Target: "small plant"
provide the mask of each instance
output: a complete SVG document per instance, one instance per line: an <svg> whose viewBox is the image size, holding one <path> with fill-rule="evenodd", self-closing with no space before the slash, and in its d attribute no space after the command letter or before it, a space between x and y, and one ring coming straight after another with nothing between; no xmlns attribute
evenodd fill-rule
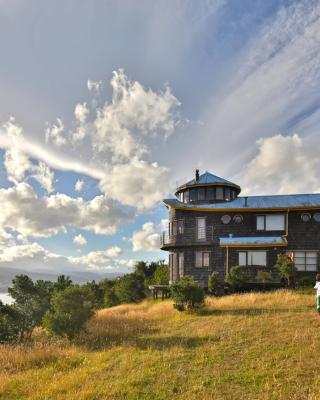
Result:
<svg viewBox="0 0 320 400"><path fill-rule="evenodd" d="M277 257L276 267L278 268L280 276L285 279L286 279L287 285L289 287L293 287L295 282L295 278L297 274L297 269L295 265L291 256L289 255L283 254L279 254Z"/></svg>
<svg viewBox="0 0 320 400"><path fill-rule="evenodd" d="M225 280L225 282L231 286L234 290L236 290L240 288L246 284L249 280L248 276L243 269L239 266L233 266L227 274Z"/></svg>
<svg viewBox="0 0 320 400"><path fill-rule="evenodd" d="M219 272L217 271L215 271L209 276L208 281L208 288L209 292L213 294L216 293L216 292L219 287Z"/></svg>
<svg viewBox="0 0 320 400"><path fill-rule="evenodd" d="M178 281L174 282L171 286L171 296L174 302L174 307L180 311L187 309L193 309L201 306L204 302L204 289L198 284L196 282L193 277L189 276L185 276Z"/></svg>
<svg viewBox="0 0 320 400"><path fill-rule="evenodd" d="M310 276L304 276L299 279L299 286L302 287L313 287L314 283L314 278Z"/></svg>

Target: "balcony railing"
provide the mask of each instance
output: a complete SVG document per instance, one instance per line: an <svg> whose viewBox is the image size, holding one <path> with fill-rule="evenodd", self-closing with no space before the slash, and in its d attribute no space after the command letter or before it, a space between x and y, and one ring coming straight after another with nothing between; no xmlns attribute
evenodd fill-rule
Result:
<svg viewBox="0 0 320 400"><path fill-rule="evenodd" d="M207 227L205 228L196 229L192 228L184 228L183 232L179 233L171 234L167 231L163 232L160 238L160 246L162 247L166 245L189 245L193 244L209 243L213 241L213 227Z"/></svg>

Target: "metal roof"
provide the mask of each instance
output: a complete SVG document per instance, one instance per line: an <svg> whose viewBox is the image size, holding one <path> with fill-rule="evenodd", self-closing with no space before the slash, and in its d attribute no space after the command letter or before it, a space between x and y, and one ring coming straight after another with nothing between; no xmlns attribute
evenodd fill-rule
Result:
<svg viewBox="0 0 320 400"><path fill-rule="evenodd" d="M175 190L178 191L183 188L189 187L190 186L192 187L196 185L199 186L204 185L208 185L212 184L214 185L219 184L226 185L230 185L240 189L240 187L234 183L231 182L208 172L205 172L199 176L199 178L197 181L195 178L180 186Z"/></svg>
<svg viewBox="0 0 320 400"><path fill-rule="evenodd" d="M287 245L287 243L286 239L280 236L272 236L268 237L221 237L220 240L220 246L246 246L251 247L249 246L266 245Z"/></svg>
<svg viewBox="0 0 320 400"><path fill-rule="evenodd" d="M243 211L253 209L270 209L279 208L283 209L288 208L297 208L320 207L320 193L315 194L304 194L282 195L252 196L247 196L247 205L245 205L245 201L246 197L238 197L232 201L228 201L217 203L207 204L183 203L175 199L165 199L164 203L169 206L189 209L187 208L198 209L226 210L230 209L243 210Z"/></svg>

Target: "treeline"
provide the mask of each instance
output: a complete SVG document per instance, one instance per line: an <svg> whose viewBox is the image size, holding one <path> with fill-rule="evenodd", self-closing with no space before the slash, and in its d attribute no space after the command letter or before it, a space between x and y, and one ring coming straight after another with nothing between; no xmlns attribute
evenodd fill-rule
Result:
<svg viewBox="0 0 320 400"><path fill-rule="evenodd" d="M8 291L15 302L11 305L5 305L0 300L0 343L23 341L29 339L35 327L41 326L49 333L67 337L71 339L80 331L84 329L86 323L94 314L97 309L117 305L123 303L128 303L140 301L147 296L147 289L150 284L168 284L169 280L168 266L162 261L148 263L140 261L135 264L134 272L111 280L105 279L98 282L92 281L82 285L74 284L68 276L62 275L58 277L56 282L40 280L34 281L26 275L18 275L13 279L12 284Z"/></svg>

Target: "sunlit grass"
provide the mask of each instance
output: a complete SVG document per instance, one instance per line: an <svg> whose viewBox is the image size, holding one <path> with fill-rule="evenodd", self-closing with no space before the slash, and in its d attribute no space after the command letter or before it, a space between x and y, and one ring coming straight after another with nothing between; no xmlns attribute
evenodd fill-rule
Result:
<svg viewBox="0 0 320 400"><path fill-rule="evenodd" d="M134 305L123 305L99 311L88 324L86 333L82 334L73 344L60 340L46 338L42 332L36 332L33 344L22 346L0 346L0 399L137 399L255 399L303 399L314 400L320 398L318 393L320 337L320 319L314 308L314 293L282 291L271 293L253 293L206 299L206 307L196 313L180 313L174 310L170 301L159 302L147 301Z"/></svg>

